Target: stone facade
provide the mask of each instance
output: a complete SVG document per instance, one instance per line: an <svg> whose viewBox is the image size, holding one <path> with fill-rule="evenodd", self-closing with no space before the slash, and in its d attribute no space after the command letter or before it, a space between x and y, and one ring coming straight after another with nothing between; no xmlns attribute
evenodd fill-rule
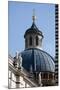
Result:
<svg viewBox="0 0 60 90"><path fill-rule="evenodd" d="M24 70L23 70L16 68L13 64L13 60L14 60L10 55L9 57L9 65L8 78L8 88L21 88L32 87L36 87L37 85L29 79L27 75L29 74Z"/></svg>

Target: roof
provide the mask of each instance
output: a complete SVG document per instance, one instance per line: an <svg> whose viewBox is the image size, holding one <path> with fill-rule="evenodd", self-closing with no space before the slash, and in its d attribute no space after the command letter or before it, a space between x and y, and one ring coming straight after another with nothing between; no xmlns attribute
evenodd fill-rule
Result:
<svg viewBox="0 0 60 90"><path fill-rule="evenodd" d="M55 72L55 65L54 60L49 54L42 50L35 48L32 48L25 50L22 52L21 51L22 60L23 58L22 65L27 71L31 71L30 70L32 66L32 71L35 72Z"/></svg>
<svg viewBox="0 0 60 90"><path fill-rule="evenodd" d="M41 35L43 38L43 36L42 32L38 29L34 22L33 22L31 27L30 28L26 30L24 37L28 34L33 33Z"/></svg>

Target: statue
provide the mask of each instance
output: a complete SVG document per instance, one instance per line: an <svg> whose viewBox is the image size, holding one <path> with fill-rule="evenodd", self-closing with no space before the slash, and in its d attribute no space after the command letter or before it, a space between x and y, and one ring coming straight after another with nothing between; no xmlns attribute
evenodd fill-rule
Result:
<svg viewBox="0 0 60 90"><path fill-rule="evenodd" d="M19 61L19 68L22 69L22 60L21 53L18 57Z"/></svg>
<svg viewBox="0 0 60 90"><path fill-rule="evenodd" d="M18 56L18 52L16 52L15 61L15 67L18 68L19 67Z"/></svg>
<svg viewBox="0 0 60 90"><path fill-rule="evenodd" d="M20 55L17 51L16 54L15 60L14 64L15 62L15 67L18 69L22 69L22 60L21 53Z"/></svg>
<svg viewBox="0 0 60 90"><path fill-rule="evenodd" d="M18 59L18 50L16 53L16 59Z"/></svg>

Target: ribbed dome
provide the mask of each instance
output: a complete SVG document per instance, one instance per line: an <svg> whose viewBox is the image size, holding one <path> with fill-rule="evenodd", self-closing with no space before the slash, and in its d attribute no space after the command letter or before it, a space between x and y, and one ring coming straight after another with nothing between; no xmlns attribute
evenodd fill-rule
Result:
<svg viewBox="0 0 60 90"><path fill-rule="evenodd" d="M30 71L30 67L32 67L32 71L35 72L54 72L55 70L55 66L54 59L47 53L46 52L39 49L34 48L30 48L30 49L25 50L21 53L22 57L23 60L22 65L27 71Z"/></svg>
<svg viewBox="0 0 60 90"><path fill-rule="evenodd" d="M34 22L33 22L31 27L30 28L26 30L24 37L28 34L33 33L41 35L43 38L43 36L42 32L38 29Z"/></svg>

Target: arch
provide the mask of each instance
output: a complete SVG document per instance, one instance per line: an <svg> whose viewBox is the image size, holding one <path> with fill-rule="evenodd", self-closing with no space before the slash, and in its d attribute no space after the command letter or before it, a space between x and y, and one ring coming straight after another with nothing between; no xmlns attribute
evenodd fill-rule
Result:
<svg viewBox="0 0 60 90"><path fill-rule="evenodd" d="M29 45L32 46L32 37L30 35L29 40Z"/></svg>
<svg viewBox="0 0 60 90"><path fill-rule="evenodd" d="M36 45L38 45L38 40L39 42L38 36L36 36Z"/></svg>

